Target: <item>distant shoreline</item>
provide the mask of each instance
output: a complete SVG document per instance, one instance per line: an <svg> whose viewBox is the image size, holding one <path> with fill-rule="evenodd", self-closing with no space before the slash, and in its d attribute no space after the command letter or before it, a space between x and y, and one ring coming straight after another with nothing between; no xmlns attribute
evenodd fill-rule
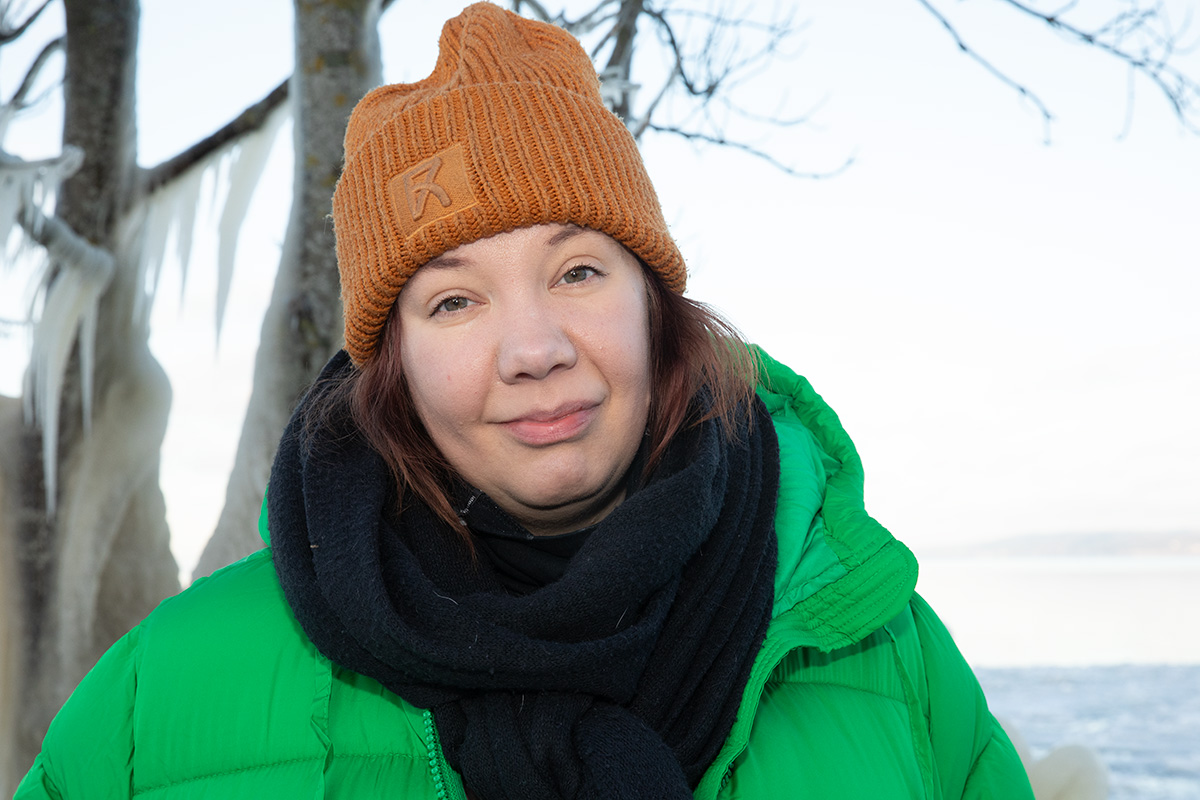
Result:
<svg viewBox="0 0 1200 800"><path fill-rule="evenodd" d="M963 654L973 666L1067 666L1141 664L1200 664L1200 639L1191 633L1200 629L1200 556L1123 546L1101 553L1082 548L1057 555L1030 554L1023 548L1003 555L933 556L918 551L920 567L917 589L950 630Z"/></svg>

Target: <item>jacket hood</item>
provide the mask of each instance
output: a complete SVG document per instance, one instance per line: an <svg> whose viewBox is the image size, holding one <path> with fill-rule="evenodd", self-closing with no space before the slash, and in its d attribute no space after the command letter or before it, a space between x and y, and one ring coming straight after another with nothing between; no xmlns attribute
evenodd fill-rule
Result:
<svg viewBox="0 0 1200 800"><path fill-rule="evenodd" d="M776 524L780 544L774 609L777 623L787 627L799 643L827 651L857 642L903 611L914 591L918 566L912 553L866 512L863 499L864 472L858 453L835 413L813 389L809 382L756 347L760 368L759 394L773 417L779 437L782 474Z"/></svg>

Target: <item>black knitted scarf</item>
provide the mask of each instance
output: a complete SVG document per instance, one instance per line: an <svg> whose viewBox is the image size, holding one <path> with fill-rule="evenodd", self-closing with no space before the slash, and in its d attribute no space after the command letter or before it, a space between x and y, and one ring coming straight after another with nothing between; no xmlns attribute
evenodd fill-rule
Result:
<svg viewBox="0 0 1200 800"><path fill-rule="evenodd" d="M308 637L334 663L371 677L418 707L432 709L447 760L483 800L688 798L732 727L752 663L763 640L772 605L776 547L773 522L779 477L778 443L765 408L756 400L749 429L728 438L715 421L700 424L677 436L652 478L604 519L569 563L561 578L524 596L507 595L485 559L472 559L458 533L448 530L423 504L410 500L398 520L388 512L390 472L359 435L306 430L304 403L294 416L281 441L269 485L269 522L276 570L291 607ZM326 366L323 379L351 369L344 352Z"/></svg>

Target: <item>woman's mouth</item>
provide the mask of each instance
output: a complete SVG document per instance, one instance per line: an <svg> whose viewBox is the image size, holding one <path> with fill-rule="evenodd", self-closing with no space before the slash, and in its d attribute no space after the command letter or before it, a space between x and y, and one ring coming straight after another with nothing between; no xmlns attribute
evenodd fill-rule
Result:
<svg viewBox="0 0 1200 800"><path fill-rule="evenodd" d="M582 433L594 418L599 404L587 403L571 403L552 410L532 412L502 423L503 427L521 443L532 446L545 446L570 440Z"/></svg>

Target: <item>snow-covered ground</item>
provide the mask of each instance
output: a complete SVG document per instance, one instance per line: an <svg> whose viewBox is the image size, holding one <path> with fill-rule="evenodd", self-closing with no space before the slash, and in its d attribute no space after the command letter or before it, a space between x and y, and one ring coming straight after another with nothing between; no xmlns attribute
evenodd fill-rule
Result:
<svg viewBox="0 0 1200 800"><path fill-rule="evenodd" d="M1069 744L1081 744L1095 751L1109 771L1110 800L1197 800L1200 796L1200 666L1127 665L1090 667L1033 667L976 670L994 713L1023 736L1037 759L1055 748Z"/></svg>

